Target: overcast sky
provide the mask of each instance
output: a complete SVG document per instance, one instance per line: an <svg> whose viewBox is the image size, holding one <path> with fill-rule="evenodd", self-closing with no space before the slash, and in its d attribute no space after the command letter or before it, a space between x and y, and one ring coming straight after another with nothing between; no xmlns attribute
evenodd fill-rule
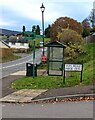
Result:
<svg viewBox="0 0 95 120"><path fill-rule="evenodd" d="M41 16L42 14L40 8L42 3L44 4L45 8L44 16L45 22L45 27L49 26L48 25L48 24L52 24L57 18L66 16L69 17L70 17L78 21L78 22L82 22L82 20L86 18L90 13L93 8L93 4L94 0L0 0L1 15L0 22L0 28L4 28L12 30L22 31L22 26L24 25L26 26L26 30L31 30L33 25L40 25L40 27L42 27L41 22Z"/></svg>

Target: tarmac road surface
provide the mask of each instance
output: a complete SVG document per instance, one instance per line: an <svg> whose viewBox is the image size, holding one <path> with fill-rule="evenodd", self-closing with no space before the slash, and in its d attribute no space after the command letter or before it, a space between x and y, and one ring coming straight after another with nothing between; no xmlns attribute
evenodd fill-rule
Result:
<svg viewBox="0 0 95 120"><path fill-rule="evenodd" d="M95 100L94 102L92 101L79 101L77 102L64 102L54 103L50 103L44 104L46 103L36 104L31 103L29 104L15 104L3 103L2 106L2 117L5 118L93 118L94 113L93 108L95 104Z"/></svg>
<svg viewBox="0 0 95 120"><path fill-rule="evenodd" d="M0 65L0 78L6 77L7 76L17 71L25 70L26 68L26 64L27 62L31 62L32 64L33 60L33 54L30 55L25 57L12 61L1 64ZM40 49L36 51L36 62L38 65L41 61L41 57L42 53L41 49Z"/></svg>

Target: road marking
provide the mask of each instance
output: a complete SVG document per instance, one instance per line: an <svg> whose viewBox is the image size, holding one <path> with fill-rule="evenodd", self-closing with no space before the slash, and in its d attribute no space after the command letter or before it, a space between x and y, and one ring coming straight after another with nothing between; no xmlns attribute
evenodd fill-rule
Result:
<svg viewBox="0 0 95 120"><path fill-rule="evenodd" d="M19 65L23 64L27 62L31 61L32 65L33 63L32 59L21 63L10 65L11 66L1 67L0 69L4 69L8 68ZM39 61L38 64L40 63Z"/></svg>
<svg viewBox="0 0 95 120"><path fill-rule="evenodd" d="M8 68L19 65L23 64L30 61L33 62L32 60L34 59L30 59L30 60L20 63L11 65L10 66L2 67L0 66L1 71L3 69L4 69ZM31 56L32 58L33 55L33 54L26 57L30 57ZM27 58L25 57L23 58L19 59L21 60ZM37 55L39 51L37 51L36 53Z"/></svg>
<svg viewBox="0 0 95 120"><path fill-rule="evenodd" d="M15 64L8 66L0 68L1 69L3 69L15 66L23 64L32 60L32 59L21 63Z"/></svg>

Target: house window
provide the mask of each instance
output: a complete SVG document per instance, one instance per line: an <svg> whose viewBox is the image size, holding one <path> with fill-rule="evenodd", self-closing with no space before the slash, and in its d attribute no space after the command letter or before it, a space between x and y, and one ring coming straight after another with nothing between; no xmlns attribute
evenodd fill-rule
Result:
<svg viewBox="0 0 95 120"><path fill-rule="evenodd" d="M20 43L21 46L24 46L24 43Z"/></svg>
<svg viewBox="0 0 95 120"><path fill-rule="evenodd" d="M15 43L10 43L13 45L15 45Z"/></svg>

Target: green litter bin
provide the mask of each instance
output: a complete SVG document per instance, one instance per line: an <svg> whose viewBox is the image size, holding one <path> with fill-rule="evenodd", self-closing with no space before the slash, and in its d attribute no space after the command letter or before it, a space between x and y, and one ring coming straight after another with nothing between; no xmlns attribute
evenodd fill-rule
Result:
<svg viewBox="0 0 95 120"><path fill-rule="evenodd" d="M33 76L33 64L31 63L26 63L26 76ZM37 76L37 64L35 64L34 67L35 72L35 76Z"/></svg>

